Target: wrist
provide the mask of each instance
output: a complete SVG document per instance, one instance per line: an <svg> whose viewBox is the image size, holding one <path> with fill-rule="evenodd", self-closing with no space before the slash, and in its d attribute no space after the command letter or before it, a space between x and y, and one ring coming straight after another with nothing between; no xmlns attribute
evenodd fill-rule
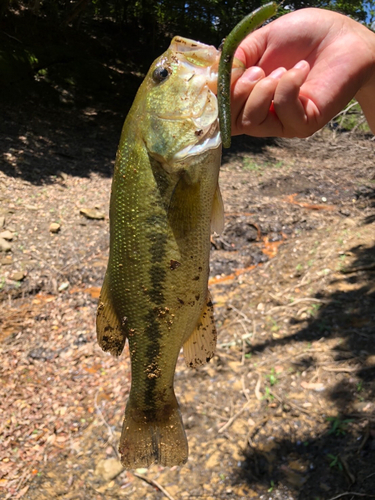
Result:
<svg viewBox="0 0 375 500"><path fill-rule="evenodd" d="M364 30L363 33L367 48L367 52L366 65L363 74L363 82L355 97L360 105L368 123L373 133L375 134L375 33L363 27L360 27Z"/></svg>

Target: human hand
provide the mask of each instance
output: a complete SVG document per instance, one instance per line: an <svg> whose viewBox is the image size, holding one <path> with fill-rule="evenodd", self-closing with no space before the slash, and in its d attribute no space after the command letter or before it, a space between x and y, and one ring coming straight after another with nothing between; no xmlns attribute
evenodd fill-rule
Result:
<svg viewBox="0 0 375 500"><path fill-rule="evenodd" d="M302 9L281 17L253 33L242 42L236 52L236 57L244 62L247 69L232 88L232 135L245 134L256 136L307 137L317 131L338 113L356 94L371 127L375 131L375 34L363 26L347 17L331 11L318 9Z"/></svg>

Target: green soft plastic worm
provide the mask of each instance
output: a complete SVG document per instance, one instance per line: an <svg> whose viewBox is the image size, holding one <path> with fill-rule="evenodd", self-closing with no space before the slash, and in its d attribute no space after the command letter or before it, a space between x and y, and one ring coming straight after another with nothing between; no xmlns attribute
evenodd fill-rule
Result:
<svg viewBox="0 0 375 500"><path fill-rule="evenodd" d="M219 65L218 78L218 101L220 126L223 148L229 148L231 143L231 117L230 94L230 84L232 64L235 51L244 38L276 13L278 5L274 2L270 2L252 12L237 24L226 38L222 47L222 52Z"/></svg>

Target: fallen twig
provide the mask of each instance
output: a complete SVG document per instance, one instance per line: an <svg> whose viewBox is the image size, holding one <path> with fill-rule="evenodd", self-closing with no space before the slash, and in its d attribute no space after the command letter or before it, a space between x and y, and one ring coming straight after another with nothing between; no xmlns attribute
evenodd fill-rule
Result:
<svg viewBox="0 0 375 500"><path fill-rule="evenodd" d="M366 427L366 429L365 433L364 438L363 438L358 450L357 449L357 454L360 454L367 442L370 437L370 427L369 422ZM372 474L369 476L368 476L369 478Z"/></svg>
<svg viewBox="0 0 375 500"><path fill-rule="evenodd" d="M358 493L349 491L347 492L345 492L338 495L327 500L336 500L345 496L349 496L349 495L361 497L371 498L375 498L375 495Z"/></svg>
<svg viewBox="0 0 375 500"><path fill-rule="evenodd" d="M260 391L261 381L262 376L260 375L262 374L258 373L258 380L255 387L255 395L258 401L262 400L262 396L263 397Z"/></svg>
<svg viewBox="0 0 375 500"><path fill-rule="evenodd" d="M280 200L282 201L308 209L313 210L325 210L332 211L336 210L336 206L332 205L312 204L304 202L299 202L295 200L297 193L294 194L290 195L288 195L284 200Z"/></svg>
<svg viewBox="0 0 375 500"><path fill-rule="evenodd" d="M335 372L340 373L340 372L349 373L354 372L359 370L360 368L359 366L353 367L326 367L321 365L317 365L320 366L325 371L331 372Z"/></svg>
<svg viewBox="0 0 375 500"><path fill-rule="evenodd" d="M96 411L103 423L107 428L109 437L108 438L107 443L110 443L118 459L120 459L120 456L117 447L112 445L112 442L114 435L113 431L111 427L107 422L104 416L102 411L99 406L97 402L97 398L99 391L100 390L98 390L95 395L94 400L94 404Z"/></svg>
<svg viewBox="0 0 375 500"><path fill-rule="evenodd" d="M369 265L367 266L361 266L349 268L345 269L345 268L340 270L340 273L343 274L349 274L358 272L363 271L375 271L375 265Z"/></svg>
<svg viewBox="0 0 375 500"><path fill-rule="evenodd" d="M247 401L243 407L227 421L227 423L223 425L224 426L220 428L218 432L219 434L222 433L231 426L234 421L242 414L249 405L250 401Z"/></svg>
<svg viewBox="0 0 375 500"><path fill-rule="evenodd" d="M261 263L254 265L242 269L238 269L234 271L235 272L228 275L221 276L217 278L210 278L209 281L209 285L214 285L230 280L232 280L241 275L251 271L257 267L258 266L263 264Z"/></svg>
<svg viewBox="0 0 375 500"><path fill-rule="evenodd" d="M255 434L262 426L268 422L269 418L269 416L265 416L253 426L247 437L247 441L252 448L253 446L251 441Z"/></svg>
<svg viewBox="0 0 375 500"><path fill-rule="evenodd" d="M236 312L244 318L248 323L252 323L252 322L245 313L244 313L240 310L235 307L231 302L229 305L230 309L234 310Z"/></svg>
<svg viewBox="0 0 375 500"><path fill-rule="evenodd" d="M325 304L329 302L320 299L312 298L305 297L307 298L303 298L297 299L292 302L291 303L279 306L276 306L267 311L267 314L271 314L270 313L283 308L292 307L297 304L301 302L313 302Z"/></svg>
<svg viewBox="0 0 375 500"><path fill-rule="evenodd" d="M132 474L136 477L144 481L160 490L163 494L165 496L170 500L174 500L174 498L156 481L152 479L150 479L141 474L140 474L133 472Z"/></svg>
<svg viewBox="0 0 375 500"><path fill-rule="evenodd" d="M340 460L343 466L344 470L348 477L350 482L350 485L352 485L355 483L356 479L354 475L351 471L347 462L344 458L340 456Z"/></svg>
<svg viewBox="0 0 375 500"><path fill-rule="evenodd" d="M248 402L252 401L251 400L248 394L248 389L246 389L245 380L245 376L243 375L241 379L243 393L245 396Z"/></svg>

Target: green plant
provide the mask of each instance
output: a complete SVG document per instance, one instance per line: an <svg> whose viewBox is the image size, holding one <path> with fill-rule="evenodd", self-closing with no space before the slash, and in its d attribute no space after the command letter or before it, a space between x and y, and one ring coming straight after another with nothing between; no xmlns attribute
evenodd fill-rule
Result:
<svg viewBox="0 0 375 500"><path fill-rule="evenodd" d="M326 420L332 424L331 428L328 433L330 436L330 434L334 434L336 436L345 435L347 431L348 425L354 420L352 419L346 419L342 420L339 416L335 416L331 417L326 417Z"/></svg>
<svg viewBox="0 0 375 500"><path fill-rule="evenodd" d="M265 392L262 399L266 400L273 401L275 398L272 393L270 388L267 385L265 388Z"/></svg>
<svg viewBox="0 0 375 500"><path fill-rule="evenodd" d="M339 256L339 261L337 267L337 271L341 271L341 272L345 271L345 262L346 256L347 255L343 254Z"/></svg>
<svg viewBox="0 0 375 500"><path fill-rule="evenodd" d="M308 311L310 315L311 316L315 316L319 310L321 306L322 305L318 303L314 303L310 308Z"/></svg>
<svg viewBox="0 0 375 500"><path fill-rule="evenodd" d="M270 374L266 375L266 377L269 381L270 385L272 386L276 384L278 380L276 375L275 370L273 367Z"/></svg>
<svg viewBox="0 0 375 500"><path fill-rule="evenodd" d="M243 167L245 170L254 171L259 171L261 167L252 159L250 158L245 158L247 157L243 158Z"/></svg>
<svg viewBox="0 0 375 500"><path fill-rule="evenodd" d="M272 492L274 489L275 485L273 480L271 480L270 483L270 489L269 487L268 492Z"/></svg>
<svg viewBox="0 0 375 500"><path fill-rule="evenodd" d="M336 467L341 471L343 470L343 468L339 455L327 454L327 458L330 460L330 464L329 465L331 468Z"/></svg>
<svg viewBox="0 0 375 500"><path fill-rule="evenodd" d="M271 317L267 317L267 320L271 322L272 323L271 330L272 332L276 332L279 331L280 328L279 325L278 325L276 320Z"/></svg>

